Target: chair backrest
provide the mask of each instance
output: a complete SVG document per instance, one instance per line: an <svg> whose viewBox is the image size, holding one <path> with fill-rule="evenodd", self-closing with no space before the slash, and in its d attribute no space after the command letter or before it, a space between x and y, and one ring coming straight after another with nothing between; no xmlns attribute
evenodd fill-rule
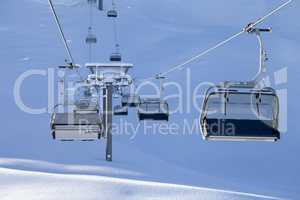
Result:
<svg viewBox="0 0 300 200"><path fill-rule="evenodd" d="M279 109L278 102L278 98L276 94L272 92L260 90L250 90L241 92L238 90L225 90L219 90L208 93L205 99L202 112L208 117L237 119L254 119L269 120L273 120L277 121Z"/></svg>
<svg viewBox="0 0 300 200"><path fill-rule="evenodd" d="M110 17L117 17L118 16L118 12L115 10L110 10L107 12L107 16Z"/></svg>
<svg viewBox="0 0 300 200"><path fill-rule="evenodd" d="M142 99L140 104L139 109L144 111L148 111L165 112L169 112L169 110L167 102L159 99L160 98L145 98L147 99Z"/></svg>

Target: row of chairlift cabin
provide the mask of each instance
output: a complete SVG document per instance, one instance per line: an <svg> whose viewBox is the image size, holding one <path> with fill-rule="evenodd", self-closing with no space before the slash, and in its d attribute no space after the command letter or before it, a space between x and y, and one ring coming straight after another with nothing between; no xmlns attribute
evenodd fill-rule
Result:
<svg viewBox="0 0 300 200"><path fill-rule="evenodd" d="M85 95L82 99L74 104L72 112L62 113L56 112L52 115L51 122L51 126L53 138L64 141L77 140L89 141L99 139L104 136L102 123L102 118L99 111L99 102L94 100L94 102L98 102L96 107L91 107L90 99ZM121 94L121 105L115 106L113 111L114 115L124 116L128 115L128 107L136 107L138 111L138 116L139 120L150 120L159 121L163 120L168 121L169 117L169 110L168 103L160 98L147 98L141 99L139 95L133 92L130 92ZM111 64L87 64L86 67L93 73L89 76L89 80L97 81L93 78L98 71L102 78L114 76L120 73L119 70L126 70L121 73L126 74L128 70L132 66L121 63L122 60L121 55L117 50L116 53L111 54L110 58ZM97 43L97 38L92 33L91 26L89 29L89 33L86 39L86 43L90 45ZM89 87L83 87L87 91ZM115 48L118 50L118 43Z"/></svg>
<svg viewBox="0 0 300 200"><path fill-rule="evenodd" d="M128 114L128 107L136 107L138 110L138 114L139 120L164 120L168 121L169 117L168 105L166 101L161 101L161 98L142 99L142 101L140 97L137 93L129 92L121 95L121 105L117 105L115 106L113 111L115 116L127 116ZM119 46L120 45L116 44L116 51L111 54L110 57L110 61L113 62L120 62L122 61L122 57L120 53L119 52ZM92 34L91 35L91 31L89 28L89 34L85 42L89 44L96 43L97 41L96 37ZM107 11L107 17L114 18L116 18L118 15L117 11L114 9Z"/></svg>
<svg viewBox="0 0 300 200"><path fill-rule="evenodd" d="M279 101L275 90L269 87L260 87L262 77L266 75L266 65L265 67L266 55L265 50L262 43L261 32L270 32L272 29L266 29L252 28L250 23L245 29L248 33L256 35L258 39L260 48L260 68L255 80L246 82L225 82L208 89L203 103L203 107L200 119L200 125L203 138L207 140L256 140L275 141L280 139L280 132L278 131ZM51 122L51 126L53 130L53 137L68 140L66 136L70 131L77 130L79 126L91 126L96 129L87 132L81 139L88 140L98 138L101 133L101 119L98 108L88 109L79 102L75 106L73 113L61 113L53 116ZM139 120L169 120L169 110L168 103L161 98L146 98L142 99L135 93L130 92L121 96L121 104L114 107L114 115L128 115L128 107L137 107L137 111ZM95 76L95 71L102 73L102 78L107 77L106 71L109 67L108 77L118 75L122 62L121 54L117 52L110 55L111 64L107 65L95 66L91 64L87 66ZM86 43L90 44L98 42L96 38L91 32L91 28L89 28L89 34L86 39ZM117 11L113 9L108 11L107 17L117 17ZM71 118L72 124L66 124L65 118ZM88 117L99 115L99 117L93 117L94 121ZM82 117L86 122L80 123ZM126 68L124 74L126 74L129 68ZM164 77L156 77L161 80ZM118 44L115 48L118 49ZM230 129L229 125L232 125ZM65 126L72 125L69 127Z"/></svg>
<svg viewBox="0 0 300 200"><path fill-rule="evenodd" d="M91 74L88 80L85 84L79 83L80 86L75 86L76 89L72 96L65 94L65 87L62 79L59 83L60 90L62 91L60 99L64 100L55 107L55 111L52 115L50 124L52 132L53 139L64 141L72 141L76 140L85 141L91 141L100 139L105 136L103 124L103 110L101 111L99 104L99 96L97 88L100 84L95 84L96 78L95 80ZM114 115L128 115L128 107L137 107L139 120L150 120L159 121L163 120L168 121L169 117L169 110L167 102L160 99L162 98L148 98L142 99L135 93L129 93L121 97L121 105L114 106ZM100 77L108 77L113 78L107 74L105 76L105 66L110 68L111 73L117 72L112 68L122 65L122 63L113 63L103 64L102 62L103 72L97 68L96 64L87 64L87 67L92 71L95 76L96 70L99 72ZM75 99L73 102L68 99Z"/></svg>
<svg viewBox="0 0 300 200"><path fill-rule="evenodd" d="M117 51L112 53L109 58L110 61L113 62L120 62L122 61L122 57L121 53L118 52L118 49ZM85 43L86 41L86 44L90 45L98 43L97 42L97 38L94 34L93 35L90 31L86 38Z"/></svg>
<svg viewBox="0 0 300 200"><path fill-rule="evenodd" d="M131 78L127 74L128 70L132 68L132 64L111 62L113 63L87 63L86 66L91 72L91 73L86 80L81 81L69 90L66 91L74 91L69 94L65 94L66 89L64 79L59 81L60 99L61 101L55 108L55 110L52 115L50 124L52 132L53 139L64 141L72 141L76 140L85 141L91 141L100 139L106 137L104 127L104 109L101 110L99 91L103 89L108 85L112 85L112 87L121 87L129 85Z"/></svg>
<svg viewBox="0 0 300 200"><path fill-rule="evenodd" d="M116 105L114 108L114 115L124 116L128 115L128 107L136 107L137 109L138 115L138 119L141 121L145 120L162 121L168 121L169 119L169 109L168 104L166 101L162 100L159 98L146 98L142 99L138 96L136 94L132 95L127 95L122 97L122 104L120 105Z"/></svg>
<svg viewBox="0 0 300 200"><path fill-rule="evenodd" d="M168 104L166 101L162 100L159 98L146 98L142 99L138 96L137 95L129 96L131 95L127 95L122 97L122 104L120 105L116 105L114 108L114 115L124 116L128 115L128 107L136 107L137 109L138 115L138 119L141 121L145 120L162 121L168 121L169 119L169 109Z"/></svg>
<svg viewBox="0 0 300 200"><path fill-rule="evenodd" d="M88 45L96 44L97 42L97 37L92 32L92 27L89 27L88 32L88 34L85 41ZM122 57L120 52L119 54L119 44L116 44L116 52L113 52L110 56L110 61L115 62L120 62L122 61ZM117 10L113 9L107 11L107 17L111 18L115 18L118 17L118 13ZM88 3L92 4L96 4L98 2L95 0L88 0ZM101 3L99 2L99 4L103 4Z"/></svg>
<svg viewBox="0 0 300 200"><path fill-rule="evenodd" d="M271 31L267 29L255 29L250 32L256 34L259 40L260 46L260 70L255 80L248 82L225 82L209 89L206 94L200 119L200 125L204 140L254 140L275 141L281 138L278 129L278 123L279 103L278 98L274 89L267 87L259 87L261 78L266 73L265 59L266 61L265 51L263 47L260 32ZM75 104L75 110L71 113L60 113L52 116L51 125L53 132L53 137L57 139L66 140L76 139L83 140L88 140L99 139L102 133L101 120L98 108L90 109L90 106L83 106L89 104L87 99ZM114 108L114 115L128 115L128 107L137 107L139 120L163 120L168 121L169 117L169 112L168 103L160 98L147 98L141 99L135 92L130 92L121 96L121 104ZM106 67L113 68L122 64L118 62L113 62ZM85 134L78 134L79 129L86 129ZM106 76L105 69L102 73L102 77ZM66 123L66 119L71 119L71 123ZM93 67L88 66L94 74ZM93 130L88 130L87 126L91 127ZM98 70L96 66L94 70Z"/></svg>
<svg viewBox="0 0 300 200"><path fill-rule="evenodd" d="M56 110L52 115L50 124L52 132L53 139L64 141L72 141L76 140L85 141L91 141L100 139L106 135L104 133L102 113L100 109L98 95L93 95L89 92L91 89L90 85L77 88L75 95L78 99L73 104L57 105ZM128 115L128 107L137 107L139 120L147 120L162 121L160 120L168 121L169 117L168 105L166 101L163 101L159 98L150 98L142 99L136 94L132 95L124 95L122 98L122 104L114 107L114 115L125 116L123 115ZM84 91L84 95L79 95L79 91ZM63 107L63 112L59 111L60 107Z"/></svg>
<svg viewBox="0 0 300 200"><path fill-rule="evenodd" d="M165 78L159 75L156 78L160 80L160 94L159 98L142 98L134 92L121 93L121 98L120 105L115 106L112 113L112 99L114 91L128 87L133 85L133 80L127 72L134 65L126 63L122 63L122 58L118 48L117 39L116 39L116 51L110 57L110 63L87 63L86 66L91 72L86 79L80 81L80 85L75 87L74 92L75 101L69 101L69 93L66 99L65 90L65 77L59 81L59 87L60 91L59 96L60 101L54 109L50 123L53 139L64 141L72 141L76 140L85 141L97 140L105 137L107 142L106 149L106 161L112 161L112 134L111 130L112 122L112 114L116 115L124 116L128 115L128 107L136 107L139 120L160 120L169 121L169 105L162 97L162 80ZM253 28L255 24L250 24L245 28L245 32L251 33L256 35L258 39L260 47L260 68L258 73L253 81L245 82L229 82L227 81L207 90L203 104L203 108L200 117L200 129L205 140L264 141L275 141L280 139L280 133L278 129L279 115L279 100L275 90L261 84L266 73L265 61L267 60L261 37L261 32L270 32L272 29L263 29ZM51 0L48 1L64 42L70 61L67 66L63 66L63 68L75 69L77 66L72 56ZM86 42L89 46L89 55L91 59L92 44L97 43L97 38L92 33L91 22ZM118 13L115 9L113 1L113 9L107 12L107 17L112 18L118 17ZM103 11L103 0L87 0L92 5L98 2L98 9ZM104 98L100 107L100 96Z"/></svg>
<svg viewBox="0 0 300 200"><path fill-rule="evenodd" d="M225 82L213 87L209 88L206 93L200 118L200 124L202 135L205 140L246 141L277 141L280 137L280 133L278 129L279 113L279 101L275 90L269 87L263 86L263 78L266 77L266 70L265 61L267 60L261 37L261 32L270 32L272 29L252 29L252 28L246 31L256 35L258 39L260 48L260 67L258 73L253 81L245 82Z"/></svg>
<svg viewBox="0 0 300 200"><path fill-rule="evenodd" d="M142 98L136 93L135 93L133 89L131 89L130 92L121 95L121 105L119 105L115 106L114 110L114 114L117 115L128 115L128 107L137 107L138 119L141 121L147 120L158 121L168 121L169 119L169 107L167 101L163 100L160 93L159 98ZM161 83L161 88L160 92L161 94L162 93L162 81ZM132 84L131 87L131 88L135 88Z"/></svg>

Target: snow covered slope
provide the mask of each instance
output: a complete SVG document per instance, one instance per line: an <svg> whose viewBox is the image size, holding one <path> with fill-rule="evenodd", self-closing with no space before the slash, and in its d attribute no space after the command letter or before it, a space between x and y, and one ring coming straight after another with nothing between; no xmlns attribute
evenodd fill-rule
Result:
<svg viewBox="0 0 300 200"><path fill-rule="evenodd" d="M55 199L84 199L88 200L97 199L105 199L107 200L122 199L138 200L143 199L147 200L160 199L170 200L173 199L183 199L192 200L196 199L201 200L216 200L220 199L225 200L238 200L279 199L273 197L251 194L218 190L204 188L154 182L115 178L99 176L50 174L46 173L34 172L15 170L0 168L0 177L1 175L0 189L1 199L8 200L24 198L32 200L38 200L42 199L46 200Z"/></svg>
<svg viewBox="0 0 300 200"><path fill-rule="evenodd" d="M206 194L210 197L205 199L255 199L255 196L210 190L205 188L213 188L293 199L300 199L300 162L298 158L300 150L300 130L298 125L300 92L297 84L300 75L299 38L300 31L299 18L299 2L295 1L292 6L266 21L266 26L272 26L274 30L273 34L265 36L270 60L270 75L284 67L288 67L288 82L276 88L288 88L288 131L282 135L282 140L277 143L243 143L203 142L196 128L191 135L183 135L183 118L191 122L199 118L199 112L193 109L172 115L169 123L176 123L181 126L177 134L168 135L154 134L147 134L142 130L145 124L137 122L136 111L131 109L127 121L139 127L137 134L114 134L114 145L113 163L104 162L105 141L86 143L62 143L51 140L49 126L49 114L31 115L20 110L14 102L13 90L15 81L23 72L32 69L46 70L62 64L65 58L65 53L52 18L46 0L2 0L0 7L0 56L1 60L0 87L1 128L0 139L0 196L10 200L22 196L29 195L29 199L37 198L42 199L66 199L72 195L72 199L81 198L98 199L102 192L112 199L121 197L141 199L162 197L162 199L173 198L199 199ZM150 1L122 0L119 6L121 10L119 27L122 51L125 61L133 62L136 68L131 71L139 78L146 77L181 62L218 41L240 30L242 26L262 15L283 1L253 0L224 0L202 1L156 0ZM244 35L229 45L221 48L199 61L190 65L191 73L191 89L200 82L217 82L237 79L246 80L252 77L257 69L257 48L255 37ZM88 56L84 41L87 31L87 11L84 0L54 0L63 24L77 63L84 64ZM29 78L22 86L22 97L25 103L35 108L46 106L48 101L47 86L47 77L37 76ZM100 42L95 51L94 60L106 61L113 48L112 26L109 20L103 18L104 13L96 13L96 31ZM185 89L187 84L185 70L172 74L168 80L180 82ZM56 197L54 192L64 190L69 191ZM170 101L170 108L175 107L177 101ZM122 119L115 117L115 123L122 124ZM172 92L172 88L166 88L167 93ZM176 185L158 184L167 183Z"/></svg>

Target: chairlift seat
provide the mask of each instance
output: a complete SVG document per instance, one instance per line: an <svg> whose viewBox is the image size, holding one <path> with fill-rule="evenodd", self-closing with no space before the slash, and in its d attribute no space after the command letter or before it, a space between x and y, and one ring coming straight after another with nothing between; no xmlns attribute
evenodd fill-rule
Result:
<svg viewBox="0 0 300 200"><path fill-rule="evenodd" d="M275 141L280 139L280 135L279 131L275 128L273 128L273 120L258 120L236 119L227 119L213 118L209 118L204 120L204 127L210 127L210 129L204 129L205 135L205 139L210 140L217 140L244 141L248 140L261 141ZM234 126L234 129L229 128Z"/></svg>
<svg viewBox="0 0 300 200"><path fill-rule="evenodd" d="M128 95L123 95L121 101L123 107L128 107L126 106L132 107L136 107L138 106L140 102L140 98L139 95L135 94L126 94Z"/></svg>
<svg viewBox="0 0 300 200"><path fill-rule="evenodd" d="M79 112L80 113L96 113L94 112L98 113L99 111L99 107L97 99L83 98L81 99L76 102L75 103L75 111Z"/></svg>
<svg viewBox="0 0 300 200"><path fill-rule="evenodd" d="M117 18L116 17L118 16L118 12L115 10L109 10L107 13L107 17Z"/></svg>
<svg viewBox="0 0 300 200"><path fill-rule="evenodd" d="M145 99L140 102L138 109L138 114L139 120L147 120L164 121L168 121L169 119L169 109L168 104L166 101L162 101L158 98L153 98L155 99Z"/></svg>
<svg viewBox="0 0 300 200"><path fill-rule="evenodd" d="M97 43L97 37L95 35L91 34L89 34L86 38L86 40L85 40L87 44L93 44Z"/></svg>
<svg viewBox="0 0 300 200"><path fill-rule="evenodd" d="M128 107L124 106L126 107L120 106L122 105L118 105L114 107L114 115L121 116L127 116L128 114Z"/></svg>
<svg viewBox="0 0 300 200"><path fill-rule="evenodd" d="M110 57L110 61L115 62L121 62L122 61L122 57L120 53L112 53Z"/></svg>
<svg viewBox="0 0 300 200"><path fill-rule="evenodd" d="M240 87L237 85L232 85L229 87L225 87L219 86L210 88L206 94L200 119L200 125L203 138L207 140L218 140L241 141L277 141L280 137L280 133L278 129L278 115L279 111L278 98L275 91L271 88L258 89L251 87L245 87L247 86Z"/></svg>
<svg viewBox="0 0 300 200"><path fill-rule="evenodd" d="M55 113L52 115L51 124L52 133L53 139L65 141L72 141L76 140L83 141L89 141L96 140L101 138L102 128L102 121L100 117L99 113L95 112L86 113L86 111L82 113L81 112L65 113Z"/></svg>

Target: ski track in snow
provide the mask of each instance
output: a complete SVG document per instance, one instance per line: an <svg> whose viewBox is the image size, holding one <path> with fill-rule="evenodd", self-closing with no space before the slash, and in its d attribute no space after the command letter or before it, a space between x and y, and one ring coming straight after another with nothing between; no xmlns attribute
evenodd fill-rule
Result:
<svg viewBox="0 0 300 200"><path fill-rule="evenodd" d="M2 180L0 183L0 193L2 200L25 199L31 199L29 200L41 199L45 200L50 199L124 199L162 199L166 200L171 199L190 199L231 200L264 199L280 199L275 197L229 191L180 185L145 181L115 178L99 176L83 175L67 175L25 171L0 168L0 175Z"/></svg>

